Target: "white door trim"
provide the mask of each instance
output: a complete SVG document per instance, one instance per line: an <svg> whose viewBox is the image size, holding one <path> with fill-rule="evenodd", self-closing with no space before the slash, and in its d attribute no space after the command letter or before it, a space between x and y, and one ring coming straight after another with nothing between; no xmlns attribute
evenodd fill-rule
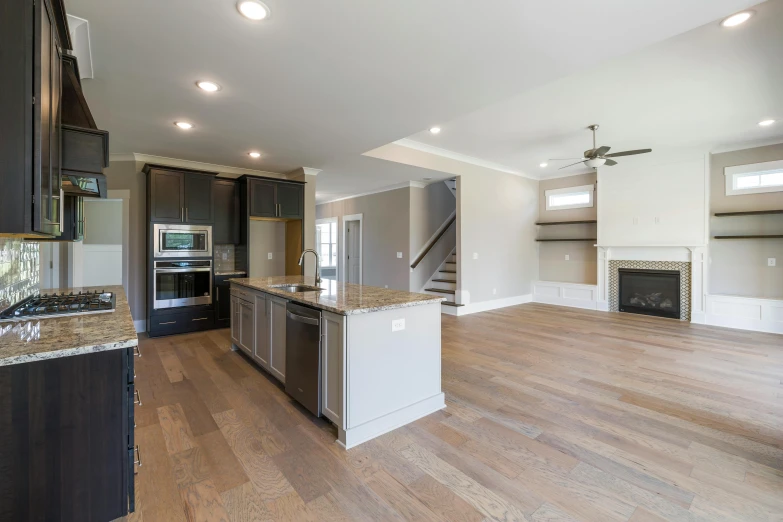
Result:
<svg viewBox="0 0 783 522"><path fill-rule="evenodd" d="M342 244L343 244L341 260L342 269L341 271L342 277L341 281L346 282L347 280L347 243L346 238L347 226L347 222L352 221L360 221L359 251L360 255L359 274L359 284L363 284L363 264L364 260L363 251L363 235L364 231L363 220L363 214L355 214L353 215L345 215L342 219L343 224L342 229Z"/></svg>

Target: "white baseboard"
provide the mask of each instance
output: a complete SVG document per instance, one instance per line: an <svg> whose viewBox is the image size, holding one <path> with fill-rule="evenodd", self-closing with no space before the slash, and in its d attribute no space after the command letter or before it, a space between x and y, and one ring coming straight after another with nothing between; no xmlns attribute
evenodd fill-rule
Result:
<svg viewBox="0 0 783 522"><path fill-rule="evenodd" d="M599 310L599 304L597 301L597 285L591 285L559 282L539 281L533 283L533 302L586 309Z"/></svg>
<svg viewBox="0 0 783 522"><path fill-rule="evenodd" d="M137 333L145 332L146 330L146 320L135 320L134 323L135 329Z"/></svg>
<svg viewBox="0 0 783 522"><path fill-rule="evenodd" d="M708 324L707 321L707 316L706 312L697 312L691 311L691 323L698 324Z"/></svg>
<svg viewBox="0 0 783 522"><path fill-rule="evenodd" d="M608 301L598 301L596 304L596 310L601 311L608 312L609 310L609 305Z"/></svg>
<svg viewBox="0 0 783 522"><path fill-rule="evenodd" d="M368 441L412 422L446 407L444 393L439 393L434 396L423 400L401 409L364 423L351 429L338 431L338 443L348 449Z"/></svg>
<svg viewBox="0 0 783 522"><path fill-rule="evenodd" d="M507 298L467 304L461 307L456 307L442 306L442 313L449 315L460 316L513 306L533 302L532 294L523 295Z"/></svg>
<svg viewBox="0 0 783 522"><path fill-rule="evenodd" d="M707 310L705 323L710 325L763 332L783 334L783 300L721 295L707 295Z"/></svg>

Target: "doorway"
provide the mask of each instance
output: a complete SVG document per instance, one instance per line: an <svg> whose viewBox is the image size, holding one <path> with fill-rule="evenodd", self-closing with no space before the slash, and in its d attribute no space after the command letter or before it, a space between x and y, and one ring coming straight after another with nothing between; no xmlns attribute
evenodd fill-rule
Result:
<svg viewBox="0 0 783 522"><path fill-rule="evenodd" d="M85 224L82 257L83 265L82 280L84 286L118 286L123 284L123 199L91 199L84 202Z"/></svg>
<svg viewBox="0 0 783 522"><path fill-rule="evenodd" d="M343 275L343 281L355 284L362 284L362 245L363 241L362 234L363 231L362 214L344 216L343 221L344 252Z"/></svg>

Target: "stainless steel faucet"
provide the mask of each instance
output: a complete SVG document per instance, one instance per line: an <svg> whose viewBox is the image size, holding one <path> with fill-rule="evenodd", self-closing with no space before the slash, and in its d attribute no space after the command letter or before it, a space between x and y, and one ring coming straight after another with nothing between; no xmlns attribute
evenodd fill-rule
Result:
<svg viewBox="0 0 783 522"><path fill-rule="evenodd" d="M316 259L315 278L315 284L319 286L321 281L320 272L320 257L317 251L313 249L307 249L302 252L299 261L299 266L302 266L304 259L306 253L310 252L314 254Z"/></svg>

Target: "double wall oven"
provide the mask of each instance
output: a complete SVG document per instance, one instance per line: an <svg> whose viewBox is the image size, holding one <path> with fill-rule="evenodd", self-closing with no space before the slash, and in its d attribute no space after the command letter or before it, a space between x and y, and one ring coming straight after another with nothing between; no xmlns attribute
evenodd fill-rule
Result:
<svg viewBox="0 0 783 522"><path fill-rule="evenodd" d="M154 236L153 243L154 252L153 269L153 308L157 310L191 306L212 304L213 273L212 268L212 233L211 226L201 226L154 224L153 229Z"/></svg>

